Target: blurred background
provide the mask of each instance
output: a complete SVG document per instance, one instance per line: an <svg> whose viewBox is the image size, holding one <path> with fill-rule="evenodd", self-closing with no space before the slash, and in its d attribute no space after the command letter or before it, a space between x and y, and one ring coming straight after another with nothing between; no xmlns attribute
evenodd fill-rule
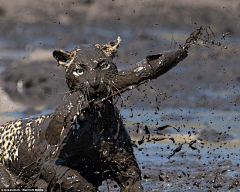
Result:
<svg viewBox="0 0 240 192"><path fill-rule="evenodd" d="M57 67L57 63L52 57L52 51L56 49L71 50L80 44L106 43L120 36L122 41L116 60L119 70L130 66L143 59L148 55L175 49L179 44L183 45L191 33L201 26L210 26L216 37L209 31L210 39L222 42L221 46L205 45L196 45L191 47L187 58L166 74L136 89L123 94L123 101L119 99L118 105L123 116L127 127L133 139L137 141L145 136L144 128L148 127L153 138L157 133L153 131L159 126L170 125L180 130L180 132L170 128L163 130L159 135L167 139L174 138L175 143L165 140L156 143L150 142L141 144L135 151L143 173L146 191L164 189L170 191L180 189L205 190L208 186L213 187L216 183L207 182L203 184L201 173L195 169L200 167L205 170L206 166L225 165L229 167L234 171L225 175L219 182L227 179L227 184L222 185L221 189L238 188L235 184L236 174L239 167L239 162L240 116L240 66L239 61L240 39L240 0L203 0L199 1L185 0L178 1L170 0L154 0L150 1L134 0L129 1L125 0L60 0L42 1L24 0L19 1L9 0L0 3L0 10L0 120L0 124L19 118L52 112L61 101L67 89L64 78L64 68ZM189 142L197 138L196 147L201 148L200 153L184 144L182 151L171 158L167 158L179 143ZM185 177L182 172L186 173L192 171L199 175ZM192 167L186 166L186 159L192 162ZM212 169L217 178L218 169ZM173 168L175 172L171 178L169 175ZM113 190L118 190L113 184ZM231 35L224 35L227 31ZM186 183L187 178L191 183ZM123 102L123 107L119 106Z"/></svg>

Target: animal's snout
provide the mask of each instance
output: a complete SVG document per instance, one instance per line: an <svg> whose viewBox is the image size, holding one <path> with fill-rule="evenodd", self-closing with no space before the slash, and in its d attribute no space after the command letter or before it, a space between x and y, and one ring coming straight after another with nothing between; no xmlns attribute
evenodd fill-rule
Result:
<svg viewBox="0 0 240 192"><path fill-rule="evenodd" d="M99 87L99 83L97 82L95 83L90 83L90 86L95 90L97 90Z"/></svg>
<svg viewBox="0 0 240 192"><path fill-rule="evenodd" d="M97 75L91 75L91 77L89 77L88 81L91 88L95 90L97 90L99 87L99 83L100 85L99 80L96 76Z"/></svg>
<svg viewBox="0 0 240 192"><path fill-rule="evenodd" d="M89 82L90 86L93 88L98 88L99 86L99 82L97 78L95 77L91 78L91 80Z"/></svg>

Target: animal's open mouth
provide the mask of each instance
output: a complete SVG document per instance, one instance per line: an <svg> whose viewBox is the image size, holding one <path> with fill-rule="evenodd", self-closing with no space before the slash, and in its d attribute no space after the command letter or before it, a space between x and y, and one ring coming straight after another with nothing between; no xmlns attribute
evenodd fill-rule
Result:
<svg viewBox="0 0 240 192"><path fill-rule="evenodd" d="M106 88L100 88L100 87L96 89L91 87L87 88L75 87L73 90L73 92L77 92L79 91L89 99L94 99L98 98L103 99L101 98L107 97L108 93L107 95L107 91Z"/></svg>
<svg viewBox="0 0 240 192"><path fill-rule="evenodd" d="M89 98L92 99L94 99L96 101L103 100L101 99L107 98L107 94L103 92L96 92L92 94L89 94Z"/></svg>
<svg viewBox="0 0 240 192"><path fill-rule="evenodd" d="M89 99L100 100L107 97L108 96L107 89L102 87L98 87L97 89L90 87L92 88L90 88L87 90L86 91Z"/></svg>

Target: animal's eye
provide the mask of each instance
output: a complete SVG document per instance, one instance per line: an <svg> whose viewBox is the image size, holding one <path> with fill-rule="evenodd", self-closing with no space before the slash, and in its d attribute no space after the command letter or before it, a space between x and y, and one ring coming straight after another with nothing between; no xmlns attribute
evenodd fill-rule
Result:
<svg viewBox="0 0 240 192"><path fill-rule="evenodd" d="M76 73L81 74L83 74L83 69L78 69L77 68Z"/></svg>
<svg viewBox="0 0 240 192"><path fill-rule="evenodd" d="M104 64L102 65L101 65L100 69L101 67L101 71L102 70L108 69L110 66L110 64Z"/></svg>
<svg viewBox="0 0 240 192"><path fill-rule="evenodd" d="M77 69L72 73L77 76L84 74L82 73L84 73L83 69Z"/></svg>

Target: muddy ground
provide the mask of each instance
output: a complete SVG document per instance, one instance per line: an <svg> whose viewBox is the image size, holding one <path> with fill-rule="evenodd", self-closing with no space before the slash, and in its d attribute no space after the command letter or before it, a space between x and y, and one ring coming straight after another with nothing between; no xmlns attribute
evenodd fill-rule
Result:
<svg viewBox="0 0 240 192"><path fill-rule="evenodd" d="M54 49L70 50L79 44L86 43L105 43L120 36L123 40L119 50L119 58L115 59L120 70L143 59L146 55L153 54L173 49L184 42L190 33L201 26L209 25L214 32L216 40L221 42L222 46L214 46L209 44L191 47L188 58L166 74L136 89L123 94L123 107L120 108L130 133L138 148L134 149L143 174L143 184L146 191L238 191L240 187L239 161L240 139L239 107L240 103L240 68L239 61L240 39L240 2L236 0L227 1L222 0L202 1L194 2L190 0L183 0L178 2L163 0L159 1L155 0L150 2L138 0L129 1L125 0L100 1L94 0L66 1L36 1L24 0L18 1L8 0L0 4L0 73L1 96L0 101L0 123L21 117L50 112L57 106L67 89L64 80L64 72L62 68L58 67L51 54ZM158 137L165 138L164 140L139 143L145 134L144 130L147 125L149 129L151 138ZM170 125L176 128L169 127L159 133L154 130L163 125ZM109 181L110 191L115 191L119 190L115 183ZM169 159L169 157L179 145L184 144L181 150ZM188 143L196 139L195 150L191 148ZM100 190L107 191L107 186L105 182ZM225 32L230 32L231 36L222 37ZM210 39L214 39L214 35L210 34ZM118 106L122 103L119 98Z"/></svg>

